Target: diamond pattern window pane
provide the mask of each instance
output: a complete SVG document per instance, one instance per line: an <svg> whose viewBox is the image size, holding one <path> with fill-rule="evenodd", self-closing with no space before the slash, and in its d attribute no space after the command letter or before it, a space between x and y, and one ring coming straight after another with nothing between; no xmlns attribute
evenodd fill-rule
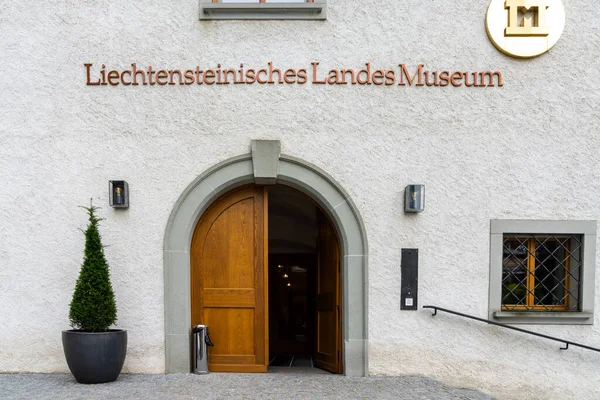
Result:
<svg viewBox="0 0 600 400"><path fill-rule="evenodd" d="M502 308L507 311L580 311L580 279L582 244L581 235L518 235L505 234L503 244Z"/></svg>

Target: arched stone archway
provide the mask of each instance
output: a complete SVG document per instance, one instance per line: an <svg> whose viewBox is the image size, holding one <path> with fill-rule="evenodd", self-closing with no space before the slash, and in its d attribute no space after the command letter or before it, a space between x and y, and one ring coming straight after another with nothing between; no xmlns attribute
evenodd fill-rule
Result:
<svg viewBox="0 0 600 400"><path fill-rule="evenodd" d="M343 300L343 333L344 374L351 376L364 376L368 374L367 342L368 327L367 322L367 242L363 224L355 206L343 188L318 167L299 159L279 154L279 141L252 141L252 153L232 158L218 164L206 171L193 181L180 196L171 213L167 224L164 241L165 325L166 373L189 373L191 366L190 336L191 331L190 276L190 246L194 229L200 217L210 204L225 193L237 187L251 183L266 184L282 184L298 189L315 200L330 217L340 234L343 262L342 282Z"/></svg>

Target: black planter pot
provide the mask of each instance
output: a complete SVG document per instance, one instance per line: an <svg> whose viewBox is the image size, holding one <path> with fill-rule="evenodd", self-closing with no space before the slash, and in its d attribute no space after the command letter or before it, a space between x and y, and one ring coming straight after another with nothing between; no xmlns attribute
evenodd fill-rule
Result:
<svg viewBox="0 0 600 400"><path fill-rule="evenodd" d="M83 332L72 330L62 331L62 341L67 363L73 375L79 383L100 383L111 382L116 380L122 369L126 355L127 343L127 331L123 330L112 330L108 332Z"/></svg>

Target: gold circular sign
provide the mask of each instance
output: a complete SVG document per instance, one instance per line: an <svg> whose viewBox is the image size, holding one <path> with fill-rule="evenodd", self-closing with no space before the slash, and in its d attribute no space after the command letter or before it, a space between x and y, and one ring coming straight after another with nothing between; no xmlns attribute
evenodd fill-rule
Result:
<svg viewBox="0 0 600 400"><path fill-rule="evenodd" d="M530 58L543 54L556 44L563 32L565 24L565 12L562 0L492 0L489 6L486 17L486 30L491 41L498 49L507 55L519 58Z"/></svg>

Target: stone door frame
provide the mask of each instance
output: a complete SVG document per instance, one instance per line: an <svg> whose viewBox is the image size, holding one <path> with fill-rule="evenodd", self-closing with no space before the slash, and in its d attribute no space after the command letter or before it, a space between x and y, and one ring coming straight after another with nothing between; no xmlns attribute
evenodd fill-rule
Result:
<svg viewBox="0 0 600 400"><path fill-rule="evenodd" d="M280 155L280 141L252 140L252 152L223 161L204 172L187 187L176 203L170 215L166 228L163 251L164 263L165 341L165 373L189 373L191 369L191 311L190 288L190 248L193 232L201 216L214 201L227 192L240 186L250 184L282 184L299 190L314 200L329 216L340 236L342 261L342 300L344 305L342 319L343 353L343 374L350 376L368 376L367 340L368 336L368 296L367 241L364 226L355 205L343 188L321 169L295 157Z"/></svg>

